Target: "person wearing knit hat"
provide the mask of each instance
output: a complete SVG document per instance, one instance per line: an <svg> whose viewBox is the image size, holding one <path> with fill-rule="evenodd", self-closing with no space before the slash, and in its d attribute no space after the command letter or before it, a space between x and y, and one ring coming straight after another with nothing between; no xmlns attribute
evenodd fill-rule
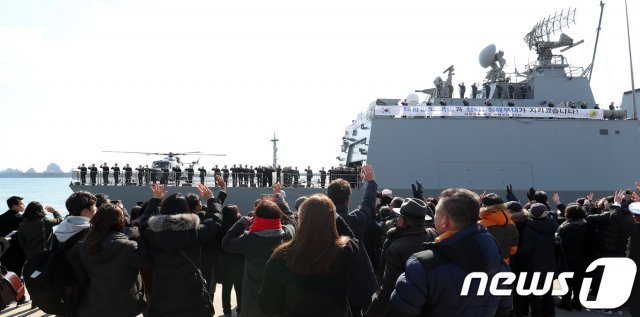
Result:
<svg viewBox="0 0 640 317"><path fill-rule="evenodd" d="M555 234L558 227L558 223L553 217L549 217L549 210L545 204L535 202L529 209L531 218L526 220L522 230L520 241L517 252L511 259L511 264L514 272L556 272L556 264L554 251L555 239ZM520 296L516 294L514 297L514 310L517 316L525 316L529 314L529 303L531 306L531 316L551 316L555 315L555 304L550 290L546 293L539 296Z"/></svg>
<svg viewBox="0 0 640 317"><path fill-rule="evenodd" d="M511 218L511 214L507 210L506 206L500 196L494 193L491 193L484 196L481 201L482 205L480 210L478 223L486 227L489 232L494 236L497 242L505 263L509 264L509 257L516 253L519 239L517 228Z"/></svg>
<svg viewBox="0 0 640 317"><path fill-rule="evenodd" d="M517 201L510 201L505 204L507 210L511 213L517 213L522 211L522 205Z"/></svg>

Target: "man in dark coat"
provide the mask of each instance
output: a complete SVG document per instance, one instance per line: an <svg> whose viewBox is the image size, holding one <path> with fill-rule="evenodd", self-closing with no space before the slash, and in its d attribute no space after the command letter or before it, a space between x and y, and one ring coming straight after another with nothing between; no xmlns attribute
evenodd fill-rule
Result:
<svg viewBox="0 0 640 317"><path fill-rule="evenodd" d="M398 277L404 272L405 265L410 256L423 250L423 243L432 242L437 237L437 233L434 229L430 228L425 229L425 217L432 218L427 214L433 214L430 208L424 201L414 198L406 198L400 208L393 208L393 211L398 215L396 227L391 229L387 232L387 238L383 246L381 265L384 269L384 273L381 287L366 314L367 317L384 316L388 314L390 307L390 298Z"/></svg>
<svg viewBox="0 0 640 317"><path fill-rule="evenodd" d="M476 83L473 83L471 87L472 88L472 92L471 99L476 98L477 93L478 91L478 87Z"/></svg>
<svg viewBox="0 0 640 317"><path fill-rule="evenodd" d="M109 177L110 169L106 162L104 164L99 167L102 169L103 183L103 185L108 185L109 183Z"/></svg>
<svg viewBox="0 0 640 317"><path fill-rule="evenodd" d="M200 183L204 185L205 184L205 180L207 171L205 167L203 166L198 169L199 173L200 181Z"/></svg>
<svg viewBox="0 0 640 317"><path fill-rule="evenodd" d="M143 179L145 175L146 170L142 165L138 165L140 166L135 169L137 173L138 182L138 186L142 186L143 184ZM148 183L147 184L148 186Z"/></svg>
<svg viewBox="0 0 640 317"><path fill-rule="evenodd" d="M185 170L185 171L187 175L187 182L188 184L192 184L193 183L193 179L194 173L193 165L189 165Z"/></svg>
<svg viewBox="0 0 640 317"><path fill-rule="evenodd" d="M81 170L80 171L80 174L81 184L84 185L86 184L86 180L87 168L83 162L77 169Z"/></svg>
<svg viewBox="0 0 640 317"><path fill-rule="evenodd" d="M175 182L176 186L180 186L180 185L182 170L179 165L172 168L172 169L174 173Z"/></svg>
<svg viewBox="0 0 640 317"><path fill-rule="evenodd" d="M117 163L114 163L114 165L111 169L113 170L114 182L114 184L116 187L119 183L120 168Z"/></svg>
<svg viewBox="0 0 640 317"><path fill-rule="evenodd" d="M530 209L531 219L528 219L524 225L521 241L516 253L511 259L520 272L556 272L556 265L554 251L554 238L558 227L558 223L552 216L546 205L539 203L534 203ZM539 296L529 295L529 301L531 308L532 315L554 316L555 306L550 289L546 294ZM528 306L518 304L516 307L516 313L520 316L528 315ZM517 303L525 303L517 295L516 297ZM530 282L531 274L527 274L527 286ZM543 274L540 282L541 284L547 276Z"/></svg>
<svg viewBox="0 0 640 317"><path fill-rule="evenodd" d="M22 197L16 196L12 196L7 199L8 210L0 216L0 236L5 237L14 231L17 231L19 226L23 221L22 213L25 209L25 205ZM10 246L0 259L0 261L7 270L13 272L19 276L21 275L22 269L26 258L23 249L19 243L17 234L12 234L10 241Z"/></svg>
<svg viewBox="0 0 640 317"><path fill-rule="evenodd" d="M503 262L494 238L487 232L486 228L476 223L480 210L479 197L474 193L465 189L447 189L441 193L436 209L435 218L436 229L441 235L432 243L428 243L425 250L412 255L406 263L405 272L399 277L391 297L392 307L392 316L494 316L499 307L502 307L501 298L485 292L483 296L478 295L478 283L472 283L467 296L461 296L462 285L469 272L485 272L490 280L496 274L507 269Z"/></svg>
<svg viewBox="0 0 640 317"><path fill-rule="evenodd" d="M362 167L363 180L367 183L364 198L359 208L349 213L349 205L350 201L351 187L349 183L342 179L336 179L327 187L327 195L335 204L337 214L345 220L357 240L358 238L359 254L361 261L361 268L353 279L358 282L352 284L352 288L349 292L349 298L354 316L360 316L369 305L371 301L371 297L378 287L372 265L363 242L367 226L371 221L375 221L375 205L378 185L375 181L375 176L372 166L366 165ZM346 233L338 232L342 235L346 235Z"/></svg>
<svg viewBox="0 0 640 317"><path fill-rule="evenodd" d="M92 186L96 185L96 180L98 172L98 170L94 163L93 165L92 163L91 167L89 167L90 172L90 176L91 184Z"/></svg>
<svg viewBox="0 0 640 317"><path fill-rule="evenodd" d="M313 172L309 165L308 168L304 170L306 173L306 180L307 186L305 187L310 187L312 186L312 182Z"/></svg>
<svg viewBox="0 0 640 317"><path fill-rule="evenodd" d="M327 173L324 168L323 166L319 172L320 174L320 180L321 188L325 188L326 184L326 181Z"/></svg>
<svg viewBox="0 0 640 317"><path fill-rule="evenodd" d="M229 170L225 164L221 170L222 172L222 176L225 183L228 183L229 181Z"/></svg>
<svg viewBox="0 0 640 317"><path fill-rule="evenodd" d="M131 183L132 171L133 169L129 166L128 162L123 168L125 176L125 185L129 185Z"/></svg>
<svg viewBox="0 0 640 317"><path fill-rule="evenodd" d="M462 82L463 83L459 84L459 93L460 99L464 99L465 91L466 91L466 87L464 83Z"/></svg>

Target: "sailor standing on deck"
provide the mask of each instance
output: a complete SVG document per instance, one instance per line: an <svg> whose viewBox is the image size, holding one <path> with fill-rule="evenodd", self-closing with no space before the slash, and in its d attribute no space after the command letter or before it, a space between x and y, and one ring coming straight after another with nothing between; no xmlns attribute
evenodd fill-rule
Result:
<svg viewBox="0 0 640 317"><path fill-rule="evenodd" d="M146 186L150 184L150 177L151 171L147 164L146 166L145 164L144 173Z"/></svg>
<svg viewBox="0 0 640 317"><path fill-rule="evenodd" d="M90 168L89 166L90 173L91 185L94 186L96 185L96 181L97 173L98 173L97 168L95 165L96 164L92 164Z"/></svg>
<svg viewBox="0 0 640 317"><path fill-rule="evenodd" d="M193 183L193 179L194 173L193 165L188 165L190 166L186 168L185 171L187 174L187 182L188 184L192 184Z"/></svg>
<svg viewBox="0 0 640 317"><path fill-rule="evenodd" d="M323 166L320 171L320 179L321 187L324 188L325 188L326 180L326 174L327 174Z"/></svg>
<svg viewBox="0 0 640 317"><path fill-rule="evenodd" d="M306 173L307 186L305 187L311 187L313 172L309 165L308 168L304 170Z"/></svg>
<svg viewBox="0 0 640 317"><path fill-rule="evenodd" d="M132 168L130 167L128 163L123 167L123 169L125 173L125 184L127 185L131 183L132 172Z"/></svg>
<svg viewBox="0 0 640 317"><path fill-rule="evenodd" d="M139 166L139 167L135 169L137 172L138 182L138 186L142 186L143 182L143 178L145 174L145 168L140 165Z"/></svg>
<svg viewBox="0 0 640 317"><path fill-rule="evenodd" d="M87 168L83 162L77 169L81 170L80 171L80 174L81 184L84 185L86 184L86 180Z"/></svg>
<svg viewBox="0 0 640 317"><path fill-rule="evenodd" d="M165 166L165 167L162 168L162 172L161 181L160 179L161 184L166 185L168 184L169 176L169 172L170 174L169 168Z"/></svg>
<svg viewBox="0 0 640 317"><path fill-rule="evenodd" d="M198 169L199 173L200 181L200 183L204 185L205 184L205 180L207 171L205 167L203 165L202 167Z"/></svg>
<svg viewBox="0 0 640 317"><path fill-rule="evenodd" d="M466 87L463 81L460 85L459 83L459 94L461 99L463 99L466 91Z"/></svg>
<svg viewBox="0 0 640 317"><path fill-rule="evenodd" d="M229 170L226 165L224 165L221 171L222 171L222 176L225 183L228 183L229 174Z"/></svg>
<svg viewBox="0 0 640 317"><path fill-rule="evenodd" d="M117 163L114 163L114 167L110 168L113 170L114 180L114 184L116 187L119 183L120 168L118 167Z"/></svg>
<svg viewBox="0 0 640 317"><path fill-rule="evenodd" d="M107 185L109 182L109 176L110 168L108 167L106 161L104 164L99 167L102 168L103 174L103 185Z"/></svg>
<svg viewBox="0 0 640 317"><path fill-rule="evenodd" d="M476 98L477 92L478 92L478 88L476 83L473 83L471 87L472 89L472 94L471 98Z"/></svg>
<svg viewBox="0 0 640 317"><path fill-rule="evenodd" d="M180 182L182 169L181 169L179 165L171 169L174 171L175 182L176 186L180 186Z"/></svg>
<svg viewBox="0 0 640 317"><path fill-rule="evenodd" d="M508 89L509 99L514 99L515 89L515 88L511 82L508 86Z"/></svg>

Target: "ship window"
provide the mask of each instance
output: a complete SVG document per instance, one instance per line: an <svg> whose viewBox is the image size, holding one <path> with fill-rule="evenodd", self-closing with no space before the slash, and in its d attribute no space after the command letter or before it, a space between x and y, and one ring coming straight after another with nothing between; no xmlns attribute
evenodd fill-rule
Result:
<svg viewBox="0 0 640 317"><path fill-rule="evenodd" d="M608 129L600 129L599 131L600 135L608 135L609 133L608 134Z"/></svg>
<svg viewBox="0 0 640 317"><path fill-rule="evenodd" d="M620 133L620 131L619 130L615 130L614 134L615 133L617 135L621 134Z"/></svg>
<svg viewBox="0 0 640 317"><path fill-rule="evenodd" d="M355 128L352 132L352 136L357 136L357 131Z"/></svg>

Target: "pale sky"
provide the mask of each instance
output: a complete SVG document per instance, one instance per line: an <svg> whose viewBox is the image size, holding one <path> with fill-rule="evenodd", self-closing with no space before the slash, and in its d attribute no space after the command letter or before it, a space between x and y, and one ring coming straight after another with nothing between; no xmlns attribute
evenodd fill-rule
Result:
<svg viewBox="0 0 640 317"><path fill-rule="evenodd" d="M561 9L577 8L576 23L564 32L576 41L584 39L584 43L564 53L572 65L585 67L591 62L599 12L599 0L477 1L218 1L101 0L17 1L0 0L0 149L0 169L10 168L43 170L49 162L57 162L65 171L84 163L148 164L154 157L100 153L104 150L164 152L197 151L228 154L224 158L202 157L201 163L210 168L214 164L271 164L271 141L275 130L279 139L279 161L281 165L324 167L335 165L345 127L376 98L404 98L415 89L433 88L433 80L452 64L455 68L454 84L481 82L486 72L478 63L478 53L492 42L505 53L508 73L535 60L535 54L530 52L522 39L539 20ZM592 82L595 99L599 104L620 103L623 92L631 89L623 0L607 0ZM636 83L640 88L640 6L638 1L629 1Z"/></svg>

